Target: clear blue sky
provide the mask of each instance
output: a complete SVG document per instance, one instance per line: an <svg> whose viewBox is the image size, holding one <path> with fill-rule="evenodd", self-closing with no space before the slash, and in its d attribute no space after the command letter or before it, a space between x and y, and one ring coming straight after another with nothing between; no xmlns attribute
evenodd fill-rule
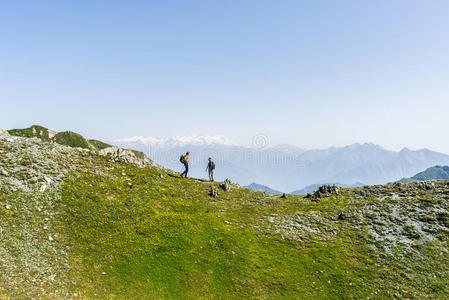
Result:
<svg viewBox="0 0 449 300"><path fill-rule="evenodd" d="M449 100L449 0L375 0L231 1L227 0L181 1L28 1L0 1L0 128L25 127L35 123L59 130L73 130L90 137L109 139L138 135L161 137L195 134L223 134L242 144L249 143L254 135L262 133L268 136L272 144L287 143L309 148L349 144L355 142L373 142L392 149L425 147L449 153L448 124Z"/></svg>

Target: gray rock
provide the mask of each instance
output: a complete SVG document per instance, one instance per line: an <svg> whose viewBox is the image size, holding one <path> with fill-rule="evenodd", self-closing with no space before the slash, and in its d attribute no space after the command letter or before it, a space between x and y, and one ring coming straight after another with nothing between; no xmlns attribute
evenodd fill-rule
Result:
<svg viewBox="0 0 449 300"><path fill-rule="evenodd" d="M4 176L9 176L9 174L6 170L2 169L0 169L0 173Z"/></svg>
<svg viewBox="0 0 449 300"><path fill-rule="evenodd" d="M221 185L220 183L220 188L221 188L225 191L227 191L231 189L231 187L232 183L230 179L225 179L225 180Z"/></svg>
<svg viewBox="0 0 449 300"><path fill-rule="evenodd" d="M337 195L339 194L341 189L339 186L335 185L321 185L315 192L307 194L306 198L310 198L313 201L319 200L319 199L331 196L332 195Z"/></svg>
<svg viewBox="0 0 449 300"><path fill-rule="evenodd" d="M4 129L0 128L0 135L9 135L9 133Z"/></svg>
<svg viewBox="0 0 449 300"><path fill-rule="evenodd" d="M141 168L146 167L159 167L155 163L146 156L142 157L137 157L133 151L127 149L123 149L116 147L109 147L99 151L99 155L110 157L111 160L116 161L132 164Z"/></svg>
<svg viewBox="0 0 449 300"><path fill-rule="evenodd" d="M418 184L418 188L424 190L432 190L436 188L435 183L431 181L423 181Z"/></svg>
<svg viewBox="0 0 449 300"><path fill-rule="evenodd" d="M214 188L211 184L209 193L208 195L212 197L216 198L219 194L215 187Z"/></svg>

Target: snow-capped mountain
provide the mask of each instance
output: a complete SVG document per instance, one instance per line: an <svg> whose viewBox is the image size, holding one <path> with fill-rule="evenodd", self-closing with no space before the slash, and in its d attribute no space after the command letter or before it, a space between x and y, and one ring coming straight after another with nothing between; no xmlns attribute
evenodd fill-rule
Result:
<svg viewBox="0 0 449 300"><path fill-rule="evenodd" d="M192 135L188 136L179 136L168 138L158 138L150 137L136 136L128 138L118 139L113 142L123 144L129 143L130 144L135 143L139 143L151 146L175 147L188 145L201 146L217 145L234 146L238 144L234 143L228 138L222 135L205 136L203 135Z"/></svg>

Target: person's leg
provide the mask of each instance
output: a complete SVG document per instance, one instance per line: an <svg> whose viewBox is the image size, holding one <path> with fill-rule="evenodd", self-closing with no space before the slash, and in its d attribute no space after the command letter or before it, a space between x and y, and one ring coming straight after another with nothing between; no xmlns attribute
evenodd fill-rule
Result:
<svg viewBox="0 0 449 300"><path fill-rule="evenodd" d="M187 176L187 172L188 168L186 163L184 163L184 166L185 170L181 173L181 177L186 177Z"/></svg>
<svg viewBox="0 0 449 300"><path fill-rule="evenodd" d="M187 178L188 177L188 173L189 169L188 163L186 163L185 166L185 177Z"/></svg>

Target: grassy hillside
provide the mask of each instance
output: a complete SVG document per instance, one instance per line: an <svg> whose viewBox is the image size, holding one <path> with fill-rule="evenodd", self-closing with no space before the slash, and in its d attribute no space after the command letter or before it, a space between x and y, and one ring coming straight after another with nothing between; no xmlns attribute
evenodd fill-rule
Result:
<svg viewBox="0 0 449 300"><path fill-rule="evenodd" d="M61 132L56 134L53 139L56 143L73 147L86 148L86 149L93 148L90 144L84 137L79 134L73 132L67 131L65 132Z"/></svg>
<svg viewBox="0 0 449 300"><path fill-rule="evenodd" d="M35 137L39 138L45 141L50 141L51 137L49 135L49 130L46 128L38 125L34 125L30 127L23 129L16 129L8 130L8 133L11 135L23 137L29 137L27 138Z"/></svg>
<svg viewBox="0 0 449 300"><path fill-rule="evenodd" d="M437 166L426 169L425 171L424 171L417 174L410 178L404 178L397 182L403 183L406 183L418 181L435 180L443 180L449 179L449 166Z"/></svg>
<svg viewBox="0 0 449 300"><path fill-rule="evenodd" d="M78 147L88 149L101 150L112 146L106 143L94 139L88 140L81 135L77 133L69 131L57 133L46 128L38 125L34 125L28 128L8 130L8 133L13 136L26 137L35 137L40 139L44 141L52 141L61 145L64 145L72 147ZM141 154L136 151L135 155L141 157Z"/></svg>
<svg viewBox="0 0 449 300"><path fill-rule="evenodd" d="M414 298L445 299L449 298L449 209L449 186L447 181L347 189L312 199L289 195L285 198L234 186L228 191L221 190L218 183L211 184L220 191L217 198L209 197L210 183L192 179L181 179L173 172L155 168L141 168L82 150L21 138L0 136L0 244L0 295L8 295L14 298L156 299L368 299Z"/></svg>
<svg viewBox="0 0 449 300"><path fill-rule="evenodd" d="M95 149L100 150L110 147L112 147L112 145L110 145L101 141L100 141L93 139L88 140L88 141Z"/></svg>

